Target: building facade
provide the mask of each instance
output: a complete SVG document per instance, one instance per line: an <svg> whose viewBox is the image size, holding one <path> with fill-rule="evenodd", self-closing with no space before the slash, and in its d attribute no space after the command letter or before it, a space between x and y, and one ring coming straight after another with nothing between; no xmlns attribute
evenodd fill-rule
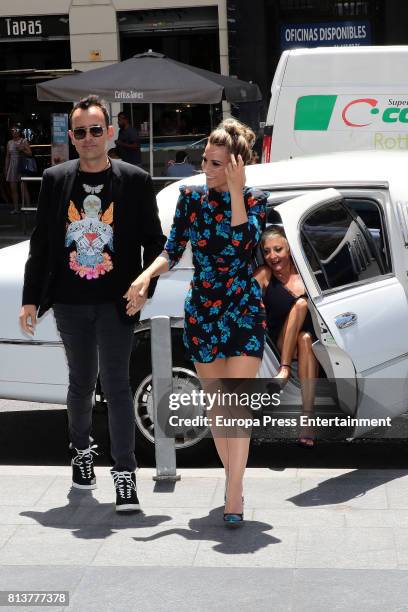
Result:
<svg viewBox="0 0 408 612"><path fill-rule="evenodd" d="M50 114L68 112L70 104L37 102L35 86L39 81L80 70L84 71L114 63L150 49L183 62L255 82L260 86L263 96L263 104L231 109L233 113L256 128L265 117L273 74L282 50L297 46L316 46L322 44L406 44L408 40L405 24L408 19L408 4L393 0L250 0L130 0L2 0L0 7L0 84L3 94L0 98L0 151L5 144L11 124L17 122L24 126L33 144L46 145L50 140ZM182 133L200 137L221 115L221 106L213 108L210 114L206 108L156 105L154 121L156 137L170 136ZM135 125L146 135L147 105L132 105L127 108ZM114 118L120 109L120 105L111 105Z"/></svg>
<svg viewBox="0 0 408 612"><path fill-rule="evenodd" d="M270 88L274 72L281 53L286 49L298 47L314 47L324 45L385 45L408 44L408 4L397 0L250 0L228 0L227 5L230 74L235 74L240 78L257 82L263 94L264 107L261 115L265 116L270 94Z"/></svg>
<svg viewBox="0 0 408 612"><path fill-rule="evenodd" d="M36 98L36 84L49 78L105 66L151 49L183 62L225 74L229 73L227 15L226 0L149 0L85 0L2 0L0 7L0 82L5 95L0 98L0 148L4 151L11 125L19 122L32 144L45 146L51 140L50 117L52 113L68 112L71 104L39 102ZM155 105L154 116L155 138L189 135L196 140L207 133L211 123L221 116L222 106L209 109L200 105ZM124 106L131 116L133 124L141 129L141 137L147 139L148 106L144 104ZM111 111L114 119L121 108L119 104L111 104ZM49 151L44 150L44 158L49 157ZM41 157L41 151L36 149L36 156Z"/></svg>

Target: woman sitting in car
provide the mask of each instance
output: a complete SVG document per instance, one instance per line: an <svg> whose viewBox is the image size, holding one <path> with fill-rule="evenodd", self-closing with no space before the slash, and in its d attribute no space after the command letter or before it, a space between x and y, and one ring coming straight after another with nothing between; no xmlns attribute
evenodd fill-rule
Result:
<svg viewBox="0 0 408 612"><path fill-rule="evenodd" d="M281 362L276 378L285 385L291 374L293 360L297 358L298 366L298 376L301 382L303 413L307 415L312 415L313 411L315 392L315 381L319 371L319 365L312 350L312 343L316 338L309 309L304 285L291 257L288 241L282 228L278 226L270 226L263 233L260 242L264 258L265 264L255 269L254 275L262 289L264 303L266 310L269 335L280 352ZM314 436L312 427L304 427L298 440L301 445L308 447L314 447Z"/></svg>

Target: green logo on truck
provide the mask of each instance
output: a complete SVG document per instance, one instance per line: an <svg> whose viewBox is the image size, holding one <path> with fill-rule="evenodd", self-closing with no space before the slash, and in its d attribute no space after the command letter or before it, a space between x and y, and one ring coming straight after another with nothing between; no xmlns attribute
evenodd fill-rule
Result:
<svg viewBox="0 0 408 612"><path fill-rule="evenodd" d="M408 124L408 100L407 96L395 98L387 96L382 96L383 100L380 100L376 97L361 97L349 99L345 96L341 96L339 102L343 100L345 105L342 109L338 108L339 120L349 128L374 128L376 124L381 123L390 128L390 124ZM294 129L298 131L327 131L331 120L338 95L308 95L298 98L296 105Z"/></svg>
<svg viewBox="0 0 408 612"><path fill-rule="evenodd" d="M327 131L335 104L337 99L337 95L311 95L301 97L297 100L294 125L294 130L304 130Z"/></svg>

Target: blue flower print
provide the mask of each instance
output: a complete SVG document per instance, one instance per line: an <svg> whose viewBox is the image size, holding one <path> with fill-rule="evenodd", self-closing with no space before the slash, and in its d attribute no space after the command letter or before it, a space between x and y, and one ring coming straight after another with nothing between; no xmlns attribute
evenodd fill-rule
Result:
<svg viewBox="0 0 408 612"><path fill-rule="evenodd" d="M230 227L229 223L221 222L223 223L218 223L215 228L216 235L221 237L228 238L230 234Z"/></svg>
<svg viewBox="0 0 408 612"><path fill-rule="evenodd" d="M235 250L233 246L232 245L228 245L221 251L221 255L228 256L234 256L235 254Z"/></svg>
<svg viewBox="0 0 408 612"><path fill-rule="evenodd" d="M246 351L255 351L259 349L260 347L260 341L254 334L246 344L245 347Z"/></svg>

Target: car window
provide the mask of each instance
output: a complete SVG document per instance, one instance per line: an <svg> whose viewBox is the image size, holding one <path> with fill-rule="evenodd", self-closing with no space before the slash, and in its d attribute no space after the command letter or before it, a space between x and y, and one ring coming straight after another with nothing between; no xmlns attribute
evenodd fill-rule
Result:
<svg viewBox="0 0 408 612"><path fill-rule="evenodd" d="M355 214L359 216L369 230L376 246L377 253L381 258L383 265L387 272L391 272L391 260L386 231L386 226L384 221L383 212L381 208L375 200L369 199L345 197L344 202L346 206L352 210Z"/></svg>
<svg viewBox="0 0 408 612"><path fill-rule="evenodd" d="M309 215L303 222L301 228L301 239L306 257L318 283L322 291L335 289L359 282L377 277L390 272L387 244L380 211L377 205L369 200L359 200L354 198L324 205Z"/></svg>

